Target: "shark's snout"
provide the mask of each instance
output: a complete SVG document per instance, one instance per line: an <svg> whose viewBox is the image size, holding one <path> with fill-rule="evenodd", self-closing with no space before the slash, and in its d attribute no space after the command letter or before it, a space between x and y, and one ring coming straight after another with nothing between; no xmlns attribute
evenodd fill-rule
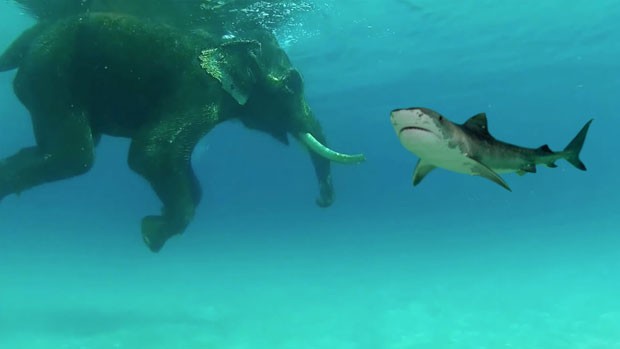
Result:
<svg viewBox="0 0 620 349"><path fill-rule="evenodd" d="M424 131L429 132L428 128L424 127L426 122L423 120L425 115L419 108L401 108L392 110L390 114L390 121L396 132L400 136L403 131L411 130L420 131Z"/></svg>
<svg viewBox="0 0 620 349"><path fill-rule="evenodd" d="M390 114L390 121L393 127L398 134L400 132L398 131L402 128L401 123L398 118L397 113L399 109L395 109L397 110L393 110Z"/></svg>
<svg viewBox="0 0 620 349"><path fill-rule="evenodd" d="M407 108L401 108L393 109L391 113L393 114L396 113L409 111L409 112L417 110L421 110L424 108L416 107L411 107Z"/></svg>
<svg viewBox="0 0 620 349"><path fill-rule="evenodd" d="M395 109L391 111L390 115L393 125L395 122L400 123L417 123L422 117L429 116L424 113L423 109L415 107L410 108L405 108Z"/></svg>

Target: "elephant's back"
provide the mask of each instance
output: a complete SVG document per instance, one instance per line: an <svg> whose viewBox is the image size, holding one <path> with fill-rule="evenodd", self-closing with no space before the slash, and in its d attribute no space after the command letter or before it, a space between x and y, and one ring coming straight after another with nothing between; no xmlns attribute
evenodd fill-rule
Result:
<svg viewBox="0 0 620 349"><path fill-rule="evenodd" d="M19 79L24 86L19 87L16 79L16 90L21 89L24 94L39 94L31 100L46 100L37 97L45 94L66 92L74 104L84 106L100 124L120 123L119 128L134 128L149 118L153 118L153 113L162 108L161 104L193 85L208 85L208 75L201 69L198 58L201 46L191 35L186 35L169 26L130 16L105 13L93 13L86 16L68 18L50 25L39 37L20 68L20 74L31 77ZM196 88L208 88L208 86L192 86ZM36 80L35 84L29 83Z"/></svg>
<svg viewBox="0 0 620 349"><path fill-rule="evenodd" d="M67 24L64 29L61 24L58 29L67 33L49 33L56 38L68 38L66 45L58 44L57 50L69 55L67 71L74 71L80 74L79 78L91 77L97 79L108 79L124 83L129 82L137 86L158 82L165 83L188 74L204 74L200 68L198 58L201 48L192 37L166 25L130 16L105 13L95 13Z"/></svg>

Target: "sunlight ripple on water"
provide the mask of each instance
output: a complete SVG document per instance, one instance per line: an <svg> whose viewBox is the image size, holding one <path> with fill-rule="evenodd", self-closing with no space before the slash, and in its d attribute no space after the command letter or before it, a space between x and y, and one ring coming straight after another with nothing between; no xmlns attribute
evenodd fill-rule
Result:
<svg viewBox="0 0 620 349"><path fill-rule="evenodd" d="M243 1L235 2L230 8L226 8L227 4L221 1L208 1L202 6L203 10L210 10L215 9L227 12L227 16L232 15L233 19L228 35L232 37L238 31L242 30L249 25L256 25L272 31L285 48L301 39L312 37L319 32L315 29L311 30L305 28L304 23L307 17L313 15L323 13L328 10L329 4L318 4L306 1L277 1L249 1L245 5Z"/></svg>

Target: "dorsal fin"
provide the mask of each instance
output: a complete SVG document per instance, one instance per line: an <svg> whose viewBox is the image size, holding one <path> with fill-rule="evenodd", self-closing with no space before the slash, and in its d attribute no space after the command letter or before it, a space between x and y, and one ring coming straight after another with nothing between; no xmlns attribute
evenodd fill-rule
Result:
<svg viewBox="0 0 620 349"><path fill-rule="evenodd" d="M485 136L491 137L490 132L489 134L487 122L486 113L478 113L467 120L462 126L469 130Z"/></svg>
<svg viewBox="0 0 620 349"><path fill-rule="evenodd" d="M540 146L537 150L545 153L553 153L553 152L547 144L543 144L545 145Z"/></svg>

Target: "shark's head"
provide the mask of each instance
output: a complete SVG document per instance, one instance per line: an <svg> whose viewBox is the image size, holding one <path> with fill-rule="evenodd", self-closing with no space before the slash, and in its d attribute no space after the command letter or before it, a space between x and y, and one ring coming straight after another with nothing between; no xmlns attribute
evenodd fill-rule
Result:
<svg viewBox="0 0 620 349"><path fill-rule="evenodd" d="M420 157L424 157L426 152L435 150L439 147L450 147L449 142L455 125L435 111L427 108L408 108L406 109L396 109L391 112L391 122L398 137L404 147Z"/></svg>

